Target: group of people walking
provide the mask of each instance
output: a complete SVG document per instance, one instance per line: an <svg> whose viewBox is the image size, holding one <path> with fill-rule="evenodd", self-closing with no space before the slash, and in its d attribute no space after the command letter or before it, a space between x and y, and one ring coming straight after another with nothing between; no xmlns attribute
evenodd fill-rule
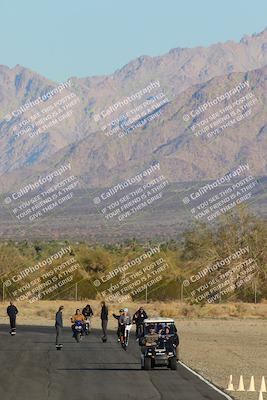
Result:
<svg viewBox="0 0 267 400"><path fill-rule="evenodd" d="M114 312L113 317L117 319L118 323L117 331L118 341L120 341L125 349L125 339L125 331L127 330L127 326L130 326L132 323L136 325L136 338L138 339L142 334L142 326L143 321L148 317L143 307L140 307L136 312L132 319L127 308L121 308L117 316ZM102 341L106 343L108 335L107 326L108 328L109 311L105 301L101 301L101 307L100 316L102 332ZM71 318L72 325L76 321L80 321L83 323L94 315L92 308L89 304L83 308L82 313L78 308L75 313ZM61 337L63 326L63 313L64 307L62 304L59 308L55 316L56 340L56 345L61 345Z"/></svg>
<svg viewBox="0 0 267 400"><path fill-rule="evenodd" d="M140 307L133 316L133 318L130 316L128 308L121 308L118 314L112 313L113 317L118 321L117 331L118 341L124 342L125 332L128 326L135 324L136 326L136 339L138 339L142 334L143 321L148 317L143 307ZM77 308L75 314L71 318L71 322L73 325L76 321L80 321L83 323L91 319L94 314L92 307L88 304L81 310ZM105 342L107 341L108 332L107 329L108 325L109 311L105 301L102 301L100 314L102 333L102 341ZM55 315L56 343L56 345L61 345L61 339L63 327L63 315L64 307L65 306L61 305ZM15 332L16 330L16 319L18 312L17 308L11 300L7 310L7 314L9 318L10 324L10 333Z"/></svg>
<svg viewBox="0 0 267 400"><path fill-rule="evenodd" d="M132 323L136 325L136 339L139 339L140 337L143 333L143 321L148 317L143 307L140 307L136 312L133 317L132 319L131 317L128 308L123 308L119 310L119 314L117 315L113 312L113 316L118 322L117 332L118 340L124 343L123 347L125 348L126 347L124 342L125 333L127 330L127 326L130 326Z"/></svg>
<svg viewBox="0 0 267 400"><path fill-rule="evenodd" d="M80 321L84 326L86 322L87 321L91 319L91 318L94 314L90 304L87 304L83 309L81 313L80 309L76 309L76 310L75 314L71 317L72 329L74 329L74 326L76 321ZM63 326L63 313L64 307L65 306L61 305L58 310L55 316L56 339L56 345L58 346L63 344L59 343L61 342L61 337Z"/></svg>

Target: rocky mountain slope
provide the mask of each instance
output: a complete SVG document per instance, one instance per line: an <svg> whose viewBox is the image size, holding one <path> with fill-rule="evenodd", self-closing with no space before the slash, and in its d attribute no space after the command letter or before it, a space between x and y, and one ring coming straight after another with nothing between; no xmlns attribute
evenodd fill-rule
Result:
<svg viewBox="0 0 267 400"><path fill-rule="evenodd" d="M267 42L267 29L259 34L244 38L238 43L230 41L213 45L207 48L175 49L164 55L156 57L143 56L131 62L110 76L83 78L70 78L71 86L49 100L19 115L11 115L22 105L34 100L52 90L60 85L18 65L14 68L0 67L0 168L1 180L5 188L35 174L41 174L59 164L64 160L71 160L77 174L81 176L85 187L98 187L111 184L140 170L151 162L160 161L164 174L172 181L188 181L212 178L223 172L230 165L235 165L240 159L249 159L256 175L266 175L266 164L263 157L266 152L266 118ZM228 128L210 142L206 143L192 133L192 125L199 123L217 110L230 104L235 97L221 102L220 107L214 107L187 121L182 118L203 103L231 90L245 80L250 82L249 90L258 100L249 117ZM159 116L128 134L121 137L105 134L104 127L125 113L158 93L164 93L169 101L161 107ZM42 133L32 137L22 131L18 126L48 105L73 94L78 102L71 108L72 113L61 122L45 129ZM97 117L102 111L145 88L155 81L159 82L160 87L146 94L140 99L120 108L115 112L99 121Z"/></svg>

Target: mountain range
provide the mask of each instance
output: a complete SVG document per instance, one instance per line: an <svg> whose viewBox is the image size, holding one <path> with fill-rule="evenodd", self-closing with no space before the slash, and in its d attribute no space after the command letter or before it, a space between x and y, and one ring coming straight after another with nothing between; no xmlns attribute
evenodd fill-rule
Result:
<svg viewBox="0 0 267 400"><path fill-rule="evenodd" d="M247 160L254 175L265 176L267 169L265 157L267 146L267 118L266 107L267 85L267 28L263 32L250 36L245 36L238 42L229 41L215 44L209 47L183 48L176 48L163 55L155 57L142 56L132 61L109 76L97 76L82 78L70 77L71 87L40 106L35 107L20 115L11 115L13 111L55 89L60 85L20 65L11 68L0 65L0 178L3 194L27 181L53 170L67 160L71 162L76 175L80 177L82 189L106 187L117 183L141 171L152 163L160 162L162 172L171 183L197 182L216 178L243 160ZM206 142L194 135L192 128L216 111L231 104L232 99L226 99L219 105L192 117L191 111L229 91L241 83L249 81L249 90L258 101L248 117L229 127L210 141ZM113 112L111 116L99 120L98 116L113 105L142 90L155 80L161 84L157 92L163 92L168 101L158 108L159 116L121 137L105 134L103 126L119 118L142 100L134 102L126 107L122 107ZM42 133L32 137L26 134L16 136L16 127L43 107L72 93L78 101L69 117L60 123L48 128ZM143 96L143 100L149 100L156 92ZM189 115L188 121L183 118Z"/></svg>

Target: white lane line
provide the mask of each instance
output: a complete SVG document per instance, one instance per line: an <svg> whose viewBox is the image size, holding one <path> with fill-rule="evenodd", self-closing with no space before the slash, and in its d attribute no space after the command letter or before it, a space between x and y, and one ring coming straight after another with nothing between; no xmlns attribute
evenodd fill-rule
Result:
<svg viewBox="0 0 267 400"><path fill-rule="evenodd" d="M180 364L189 371L196 376L201 380L203 381L212 388L223 396L228 400L233 400L233 398L228 395L208 381L202 376L193 370L181 361L178 361L179 365Z"/></svg>

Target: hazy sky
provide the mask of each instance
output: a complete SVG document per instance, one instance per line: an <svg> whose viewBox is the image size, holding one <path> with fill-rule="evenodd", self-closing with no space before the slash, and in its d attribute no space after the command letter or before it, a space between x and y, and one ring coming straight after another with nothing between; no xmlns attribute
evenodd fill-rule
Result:
<svg viewBox="0 0 267 400"><path fill-rule="evenodd" d="M53 80L63 81L72 76L84 76L109 74L140 55L160 55L176 47L192 47L200 45L206 46L219 41L234 40L239 41L243 35L262 31L267 25L267 0L261 0L122 0L0 0L0 41L1 45L0 64L12 67L19 64L38 72Z"/></svg>

